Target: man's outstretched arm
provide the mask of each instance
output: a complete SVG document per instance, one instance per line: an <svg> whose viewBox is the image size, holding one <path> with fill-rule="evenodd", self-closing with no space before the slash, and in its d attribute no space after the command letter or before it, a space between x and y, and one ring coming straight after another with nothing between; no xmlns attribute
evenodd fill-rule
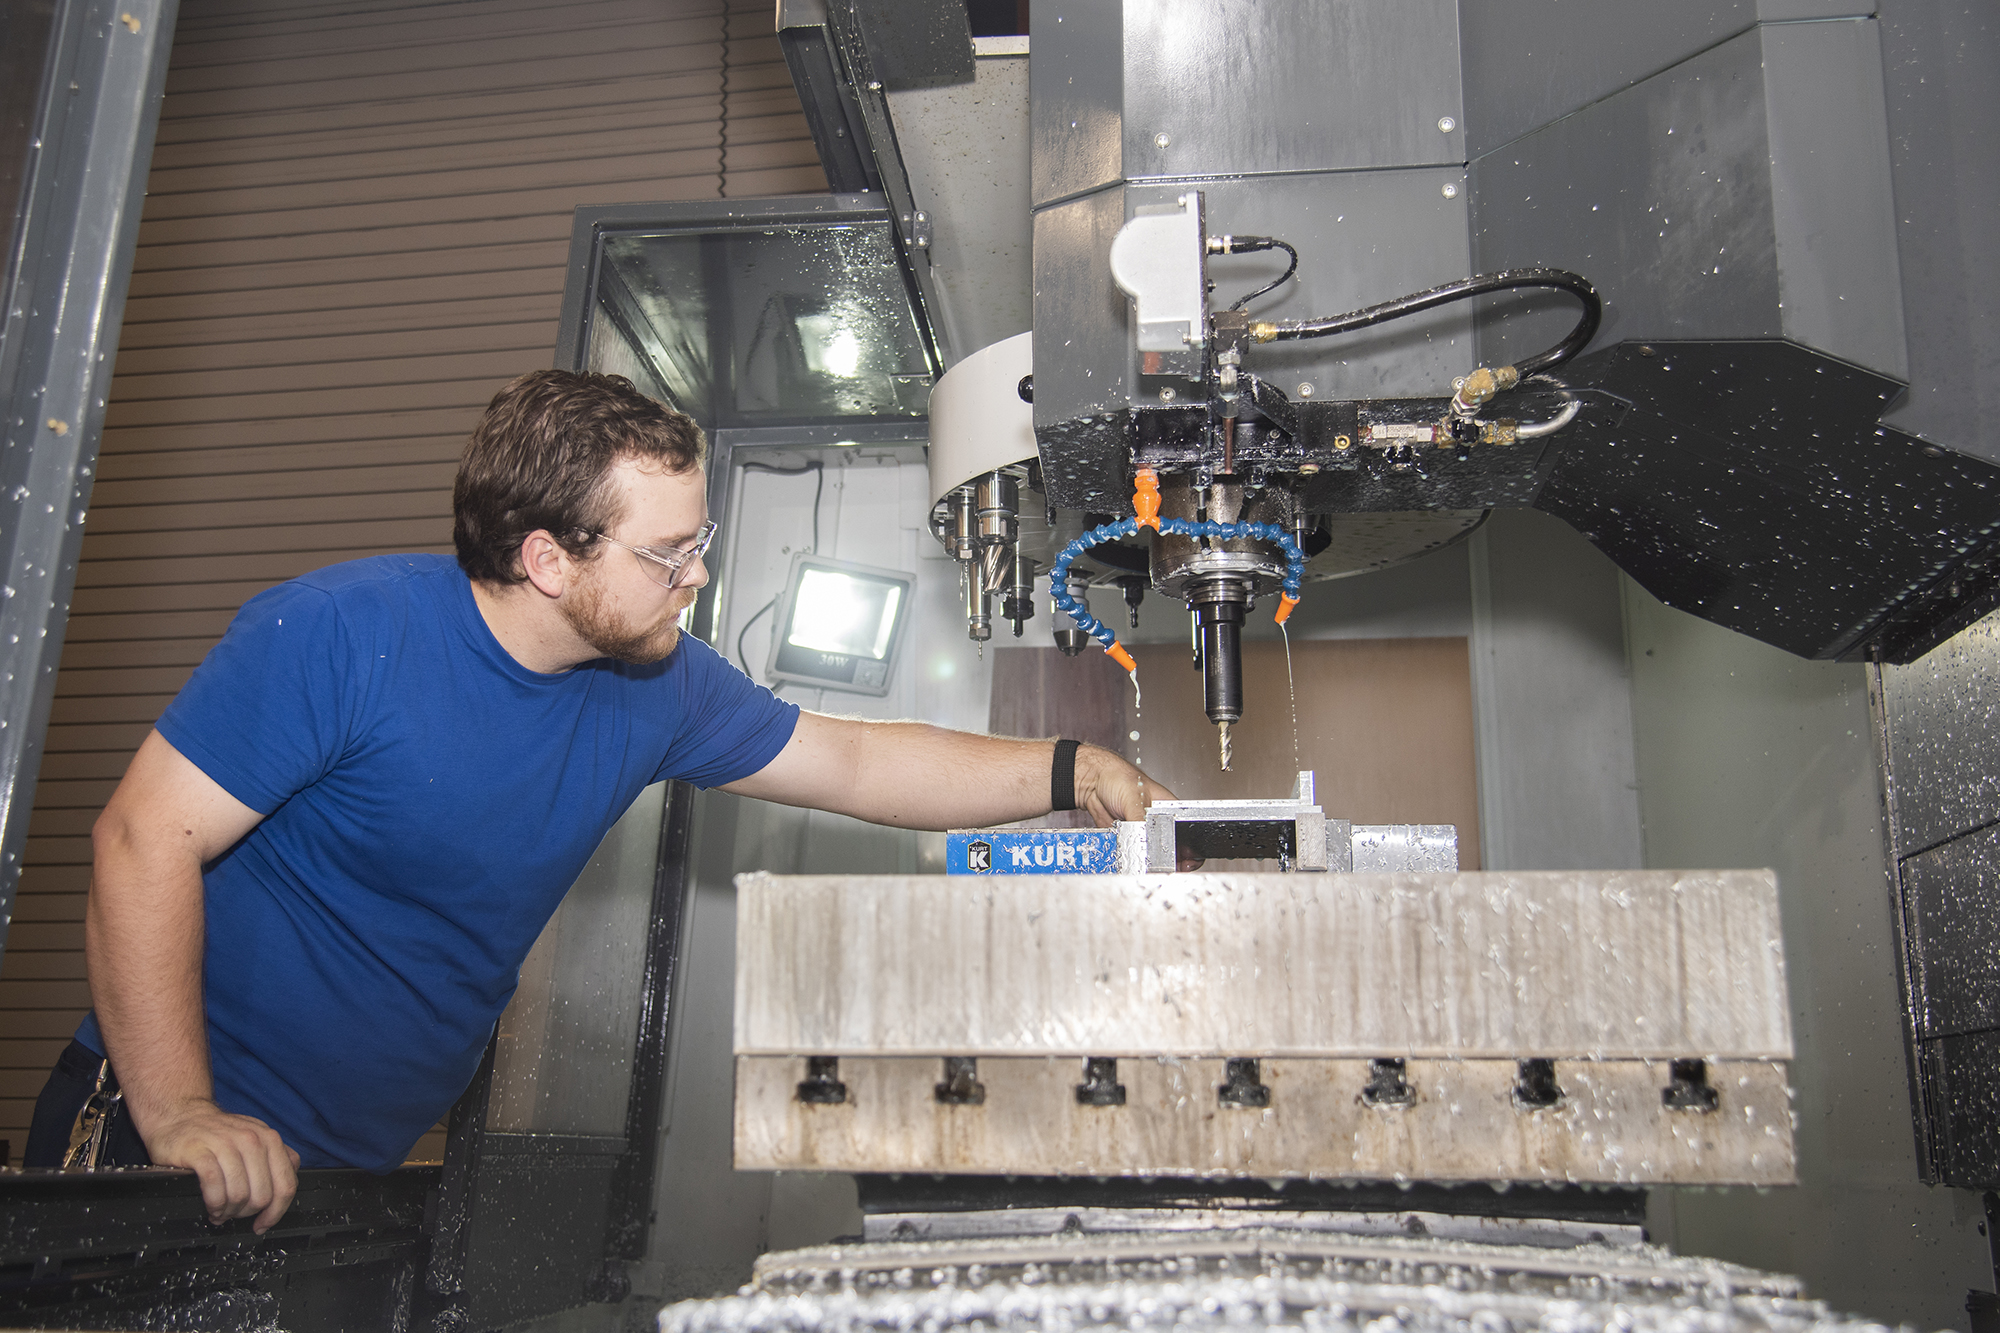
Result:
<svg viewBox="0 0 2000 1333"><path fill-rule="evenodd" d="M284 1214L296 1192L298 1156L261 1120L223 1112L214 1101L202 996L205 925L202 867L242 838L263 817L237 801L154 731L147 736L93 830L94 865L86 915L85 944L93 1006L127 1106L154 1164L188 1167L197 1173L211 1221L255 1215L255 1230L266 1231Z"/></svg>
<svg viewBox="0 0 2000 1333"><path fill-rule="evenodd" d="M933 830L998 825L1049 813L1054 742L1043 740L1016 740L948 730L922 723L843 719L803 711L790 742L763 770L724 787L731 792L788 805L814 807L890 826ZM1139 820L1151 801L1173 799L1173 794L1118 755L1086 744L1076 752L1074 788L1076 808L1088 811L1100 828L1118 820Z"/></svg>

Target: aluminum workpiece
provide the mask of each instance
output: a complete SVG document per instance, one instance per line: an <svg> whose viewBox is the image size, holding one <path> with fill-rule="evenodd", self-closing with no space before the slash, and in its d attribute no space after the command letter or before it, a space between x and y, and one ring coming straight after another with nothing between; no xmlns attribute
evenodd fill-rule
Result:
<svg viewBox="0 0 2000 1333"><path fill-rule="evenodd" d="M1787 1183L1794 1167L1785 1065L1792 1049L1774 877L1767 871L1575 872L884 877L743 875L738 881L736 1161L741 1168L1066 1174L1223 1174L1368 1178Z"/></svg>

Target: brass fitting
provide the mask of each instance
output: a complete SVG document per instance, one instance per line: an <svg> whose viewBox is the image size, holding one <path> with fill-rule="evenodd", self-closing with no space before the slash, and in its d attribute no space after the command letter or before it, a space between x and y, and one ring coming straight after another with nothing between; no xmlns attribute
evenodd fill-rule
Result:
<svg viewBox="0 0 2000 1333"><path fill-rule="evenodd" d="M1272 341L1277 337L1278 327L1274 322L1260 321L1249 324L1248 335L1253 342L1263 343Z"/></svg>
<svg viewBox="0 0 2000 1333"><path fill-rule="evenodd" d="M1496 369L1479 368L1459 381L1455 389L1452 405L1453 412L1461 416L1470 415L1500 392L1512 389L1519 383L1518 370L1512 366L1504 366Z"/></svg>

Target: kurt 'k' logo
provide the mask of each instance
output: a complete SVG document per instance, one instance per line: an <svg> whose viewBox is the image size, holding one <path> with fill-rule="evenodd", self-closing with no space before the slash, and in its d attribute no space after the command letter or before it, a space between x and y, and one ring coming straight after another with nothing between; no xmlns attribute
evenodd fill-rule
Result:
<svg viewBox="0 0 2000 1333"><path fill-rule="evenodd" d="M974 840L967 845L967 862L969 870L975 872L990 872L992 865L992 845L984 840Z"/></svg>

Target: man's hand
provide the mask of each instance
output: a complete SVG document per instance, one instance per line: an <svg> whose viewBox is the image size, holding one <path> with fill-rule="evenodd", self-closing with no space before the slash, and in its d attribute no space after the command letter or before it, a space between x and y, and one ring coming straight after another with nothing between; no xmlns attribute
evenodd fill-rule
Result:
<svg viewBox="0 0 2000 1333"><path fill-rule="evenodd" d="M1078 748L1075 787L1078 808L1088 811L1097 827L1106 829L1119 820L1134 821L1145 820L1147 806L1156 801L1177 800L1172 792L1114 753L1086 743ZM1203 859L1184 849L1177 849L1177 869L1184 872L1201 869Z"/></svg>
<svg viewBox="0 0 2000 1333"><path fill-rule="evenodd" d="M135 1121L154 1164L192 1169L198 1177L210 1223L219 1224L237 1217L254 1216L253 1230L262 1235L286 1213L296 1193L299 1154L283 1143L276 1131L256 1118L224 1112L212 1101L189 1101L150 1117L152 1125Z"/></svg>
<svg viewBox="0 0 2000 1333"><path fill-rule="evenodd" d="M1139 769L1111 751L1087 744L1078 747L1074 785L1077 807L1088 812L1098 828L1108 828L1118 821L1139 821L1144 819L1146 807L1155 801L1176 799L1171 791L1148 777Z"/></svg>

